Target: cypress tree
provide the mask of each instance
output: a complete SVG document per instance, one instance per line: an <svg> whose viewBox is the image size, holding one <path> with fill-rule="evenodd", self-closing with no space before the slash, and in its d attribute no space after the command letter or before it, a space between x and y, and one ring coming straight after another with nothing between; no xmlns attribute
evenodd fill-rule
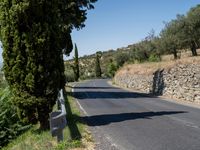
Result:
<svg viewBox="0 0 200 150"><path fill-rule="evenodd" d="M86 18L86 10L94 7L90 4L97 0L72 0L68 1L64 0L54 0L50 1L38 0L24 0L20 1L14 0L0 0L0 37L3 47L4 71L6 79L14 95L13 102L18 108L18 113L23 120L32 123L40 122L40 129L46 129L49 127L48 118L53 106L56 101L57 95L60 89L64 87L65 83L64 71L63 54L69 54L73 47L70 33L73 28L80 28L84 27L84 22Z"/></svg>
<svg viewBox="0 0 200 150"><path fill-rule="evenodd" d="M101 70L100 62L99 58L101 57L99 52L97 52L96 55L95 69L96 77L99 78L100 78L102 73Z"/></svg>
<svg viewBox="0 0 200 150"><path fill-rule="evenodd" d="M79 79L79 63L78 50L76 43L75 45L75 52L74 65L75 68L74 69L75 73L74 71L75 75L75 81L78 81Z"/></svg>

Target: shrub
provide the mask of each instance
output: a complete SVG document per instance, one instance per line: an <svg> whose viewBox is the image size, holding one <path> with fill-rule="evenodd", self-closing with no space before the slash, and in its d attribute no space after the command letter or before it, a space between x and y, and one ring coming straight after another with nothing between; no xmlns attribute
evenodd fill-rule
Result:
<svg viewBox="0 0 200 150"><path fill-rule="evenodd" d="M73 69L67 68L69 69L65 71L65 75L67 83L68 82L74 82L75 80L75 75Z"/></svg>
<svg viewBox="0 0 200 150"><path fill-rule="evenodd" d="M159 62L160 60L159 56L155 55L156 54L151 54L148 60L151 62Z"/></svg>
<svg viewBox="0 0 200 150"><path fill-rule="evenodd" d="M11 101L12 97L12 93L10 91L8 87L4 89L0 88L0 111L1 109L0 116L0 148L7 144L9 142L13 139L15 138L21 133L26 130L31 126L26 124L21 122L17 114L17 110L16 106L13 105Z"/></svg>
<svg viewBox="0 0 200 150"><path fill-rule="evenodd" d="M115 63L114 62L110 62L108 65L107 69L107 73L106 73L108 77L113 77L114 76L116 71L117 71L117 67Z"/></svg>
<svg viewBox="0 0 200 150"><path fill-rule="evenodd" d="M116 56L115 61L116 59L117 67L120 67L124 65L124 63L129 61L130 59L130 58L129 54L125 53L118 53Z"/></svg>
<svg viewBox="0 0 200 150"><path fill-rule="evenodd" d="M7 84L6 80L3 79L3 74L0 73L0 88L4 88L8 85Z"/></svg>

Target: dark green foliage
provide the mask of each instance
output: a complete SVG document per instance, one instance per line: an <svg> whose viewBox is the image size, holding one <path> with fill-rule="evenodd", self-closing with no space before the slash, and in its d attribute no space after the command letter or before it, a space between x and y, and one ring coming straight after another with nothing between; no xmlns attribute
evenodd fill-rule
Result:
<svg viewBox="0 0 200 150"><path fill-rule="evenodd" d="M165 48L164 48L162 39L159 37L155 37L152 41L152 43L154 46L155 47L153 55L155 55L158 59L159 57L159 61L161 61L161 55L164 54L165 54Z"/></svg>
<svg viewBox="0 0 200 150"><path fill-rule="evenodd" d="M95 73L97 78L101 77L102 72L101 71L100 61L101 53L97 52L96 55L95 68Z"/></svg>
<svg viewBox="0 0 200 150"><path fill-rule="evenodd" d="M196 49L199 48L200 48L200 37L199 39L200 31L200 5L197 5L197 6L190 9L190 10L187 14L186 18L184 31L185 31L184 37L186 42L191 50L193 56L197 56L197 52Z"/></svg>
<svg viewBox="0 0 200 150"><path fill-rule="evenodd" d="M161 33L161 37L164 42L165 49L174 54L174 58L177 59L178 55L177 54L177 49L186 49L190 48L191 52L192 52L192 56L197 56L197 52L196 49L200 47L200 40L199 36L200 32L200 5L198 5L195 7L190 9L186 16L182 15L177 15L177 18L167 23L165 27Z"/></svg>
<svg viewBox="0 0 200 150"><path fill-rule="evenodd" d="M0 62L0 72L1 72L3 67L3 63ZM1 45L0 44L0 46L1 46Z"/></svg>
<svg viewBox="0 0 200 150"><path fill-rule="evenodd" d="M162 30L161 34L161 38L163 42L163 46L166 48L164 49L170 52L168 53L172 53L174 55L174 59L178 59L177 51L180 47L178 35L179 31L178 29L178 25L176 21L177 20L173 20L170 22L165 24L165 28Z"/></svg>
<svg viewBox="0 0 200 150"><path fill-rule="evenodd" d="M66 77L67 82L74 82L75 80L74 75L75 77L74 72L73 70L68 70L65 75Z"/></svg>
<svg viewBox="0 0 200 150"><path fill-rule="evenodd" d="M151 30L151 31L145 39L140 42L133 45L131 49L132 49L132 52L130 56L129 57L131 56L132 57L131 59L135 61L135 60L139 62L141 62L148 61L150 56L151 55L155 55L155 56L159 55L159 54L156 49L156 47L154 41L156 38L154 34L154 30Z"/></svg>
<svg viewBox="0 0 200 150"><path fill-rule="evenodd" d="M74 64L74 71L75 77L75 81L78 81L79 79L79 63L78 50L76 43L75 46L75 51Z"/></svg>
<svg viewBox="0 0 200 150"><path fill-rule="evenodd" d="M59 89L63 88L65 84L63 53L68 54L72 51L71 30L74 28L80 28L84 27L84 22L86 18L86 9L93 8L90 2L94 2L97 0L72 0L68 1L64 0L55 0L51 1L37 0L34 1L30 0L18 1L14 0L10 1L6 0L0 0L0 37L3 47L4 71L6 79L10 87L14 94L13 102L19 109L19 114L29 122L34 123L39 121L42 129L48 128L48 115L52 110L52 108L55 103Z"/></svg>
<svg viewBox="0 0 200 150"><path fill-rule="evenodd" d="M110 62L107 67L107 76L110 77L114 77L115 73L117 70L117 66L113 61L111 58Z"/></svg>
<svg viewBox="0 0 200 150"><path fill-rule="evenodd" d="M0 71L0 88L5 88L7 84L5 80L4 81L4 76L3 72Z"/></svg>
<svg viewBox="0 0 200 150"><path fill-rule="evenodd" d="M149 57L148 51L145 49L143 47L142 43L138 43L134 48L132 52L132 55L133 59L138 61L141 62L147 61Z"/></svg>
<svg viewBox="0 0 200 150"><path fill-rule="evenodd" d="M26 130L31 126L26 124L22 123L18 117L17 112L17 107L14 105L13 104L11 100L13 95L12 94L8 88L5 88L4 90L0 88L0 125L0 148L5 145L10 141L15 138L21 133Z"/></svg>
<svg viewBox="0 0 200 150"><path fill-rule="evenodd" d="M1 74L0 75L0 87L2 88L6 88L8 86L6 81L2 79Z"/></svg>
<svg viewBox="0 0 200 150"><path fill-rule="evenodd" d="M118 68L124 65L125 62L129 62L128 61L130 58L129 54L125 53L118 53L116 56L115 61L116 59L117 66Z"/></svg>
<svg viewBox="0 0 200 150"><path fill-rule="evenodd" d="M147 61L154 62L159 62L160 61L160 57L158 55L152 54L149 56L149 60Z"/></svg>
<svg viewBox="0 0 200 150"><path fill-rule="evenodd" d="M149 62L159 62L160 61L160 57L158 55L152 54L151 54L148 59Z"/></svg>
<svg viewBox="0 0 200 150"><path fill-rule="evenodd" d="M65 72L64 72L66 79L67 82L74 82L75 80L74 67L74 66L68 63L65 63Z"/></svg>

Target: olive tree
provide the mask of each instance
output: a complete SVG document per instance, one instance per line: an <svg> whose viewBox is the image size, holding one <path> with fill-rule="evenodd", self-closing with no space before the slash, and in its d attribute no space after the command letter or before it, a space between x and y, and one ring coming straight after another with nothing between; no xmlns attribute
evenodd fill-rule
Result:
<svg viewBox="0 0 200 150"><path fill-rule="evenodd" d="M200 32L200 5L196 5L198 6L191 8L189 12L187 14L186 18L185 35L185 39L191 50L193 56L197 56L197 51L196 51L200 46L200 40L199 36Z"/></svg>

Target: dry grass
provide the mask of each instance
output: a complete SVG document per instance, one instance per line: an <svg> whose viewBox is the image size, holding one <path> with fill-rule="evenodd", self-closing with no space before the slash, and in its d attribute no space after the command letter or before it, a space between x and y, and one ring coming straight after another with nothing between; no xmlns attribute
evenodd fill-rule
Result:
<svg viewBox="0 0 200 150"><path fill-rule="evenodd" d="M167 70L179 64L200 64L200 56L194 57L184 57L180 59L176 60L169 60L170 56L170 55L166 56L163 57L165 57L165 61L159 62L148 62L140 64L129 64L122 67L117 73L118 75L121 74L132 74L147 75L151 74L157 70L160 69L167 69ZM168 60L166 59L168 56Z"/></svg>
<svg viewBox="0 0 200 150"><path fill-rule="evenodd" d="M190 57L192 57L192 55L191 51L187 50L181 50L178 54L178 56L182 59ZM162 61L173 61L174 60L174 56L172 54L170 55L163 55L162 57ZM200 49L197 49L197 53L200 54Z"/></svg>

